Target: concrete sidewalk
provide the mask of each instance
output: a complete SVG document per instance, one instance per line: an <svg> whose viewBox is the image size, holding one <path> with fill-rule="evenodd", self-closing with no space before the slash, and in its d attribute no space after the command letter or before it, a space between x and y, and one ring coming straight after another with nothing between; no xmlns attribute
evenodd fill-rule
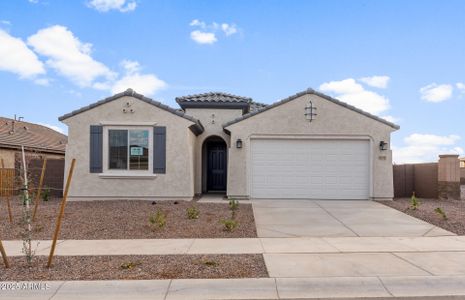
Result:
<svg viewBox="0 0 465 300"><path fill-rule="evenodd" d="M55 254L63 256L96 255L154 255L177 254L272 254L301 253L305 254L316 253L344 253L401 252L456 252L465 251L465 236L444 236L442 237L332 237L310 238L263 238L199 239L146 239L124 240L62 240L58 242ZM22 240L2 241L9 256L21 256ZM36 253L38 255L49 255L51 241L39 241Z"/></svg>
<svg viewBox="0 0 465 300"><path fill-rule="evenodd" d="M60 241L57 247L56 255L113 255L136 254L143 255L166 254L224 254L256 253L263 254L270 278L230 279L195 279L112 281L88 281L50 282L50 290L7 290L8 284L1 282L0 299L206 299L300 299L349 297L372 297L376 299L386 299L394 297L405 297L444 296L465 295L465 236L447 236L445 237L384 237L286 238L222 239L124 240L74 240ZM20 255L22 241L4 241L8 255ZM51 241L41 241L37 255L48 255Z"/></svg>
<svg viewBox="0 0 465 300"><path fill-rule="evenodd" d="M276 278L214 279L192 279L120 281L58 281L42 282L43 286L47 285L50 289L42 290L27 289L23 290L0 290L0 296L1 300L18 299L46 299L61 300L84 299L129 299L133 300L146 299L156 300L217 299L328 299L332 298L385 299L400 297L417 297L421 299L428 297L450 299L451 296L459 296L452 299L464 299L461 295L465 295L465 276L457 276L427 277L417 276L410 276L408 277L342 277L320 278ZM5 286L12 287L7 282Z"/></svg>

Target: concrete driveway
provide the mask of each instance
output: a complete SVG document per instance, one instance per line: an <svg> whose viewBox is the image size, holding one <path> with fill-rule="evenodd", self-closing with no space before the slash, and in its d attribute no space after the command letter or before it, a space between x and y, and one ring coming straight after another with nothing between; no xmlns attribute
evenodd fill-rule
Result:
<svg viewBox="0 0 465 300"><path fill-rule="evenodd" d="M342 201L322 200L253 200L252 202L257 230L259 237L349 237L353 236L368 237L396 237L441 236L454 234L430 224L373 201L358 201L346 200Z"/></svg>

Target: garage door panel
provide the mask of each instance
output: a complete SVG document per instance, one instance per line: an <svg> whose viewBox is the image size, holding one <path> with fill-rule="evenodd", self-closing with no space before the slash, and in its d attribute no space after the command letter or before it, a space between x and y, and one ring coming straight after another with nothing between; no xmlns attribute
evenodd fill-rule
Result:
<svg viewBox="0 0 465 300"><path fill-rule="evenodd" d="M360 140L277 140L252 140L251 195L255 198L299 198L332 199L368 199L369 193L369 142Z"/></svg>

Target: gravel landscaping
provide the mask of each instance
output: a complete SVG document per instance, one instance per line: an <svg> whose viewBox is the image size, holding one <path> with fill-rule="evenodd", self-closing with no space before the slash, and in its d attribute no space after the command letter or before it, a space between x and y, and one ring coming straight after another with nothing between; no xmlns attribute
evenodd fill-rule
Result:
<svg viewBox="0 0 465 300"><path fill-rule="evenodd" d="M410 198L401 198L391 201L378 201L381 203L405 213L409 215L425 221L432 224L459 235L465 235L465 200L449 200L427 199L418 199L420 203L419 207L415 210L411 208L411 202ZM439 207L445 214L448 220L446 220L434 210Z"/></svg>
<svg viewBox="0 0 465 300"><path fill-rule="evenodd" d="M60 239L135 239L158 238L250 238L257 237L252 208L251 204L240 204L236 214L237 226L232 232L225 231L221 220L230 218L231 214L227 203L204 203L181 201L155 201L118 200L112 201L69 201L66 206L65 214L61 228ZM33 239L52 239L54 229L60 202L57 198L45 202L41 202L38 210L37 219L33 227ZM21 212L22 206L19 200L13 200L12 205L14 224L9 224L6 201L0 201L0 236L2 240L21 240ZM150 216L155 215L158 209L166 215L166 224L162 229L152 225L149 221ZM199 212L199 219L188 219L186 210L195 204Z"/></svg>
<svg viewBox="0 0 465 300"><path fill-rule="evenodd" d="M10 268L6 270L0 262L0 281L63 280L113 280L130 279L128 280L191 278L249 278L268 277L267 271L262 254L242 255L165 255L143 256L56 256L51 269L46 268L47 256L38 256L34 258L33 264L30 268L25 261L25 257L16 257L10 258Z"/></svg>

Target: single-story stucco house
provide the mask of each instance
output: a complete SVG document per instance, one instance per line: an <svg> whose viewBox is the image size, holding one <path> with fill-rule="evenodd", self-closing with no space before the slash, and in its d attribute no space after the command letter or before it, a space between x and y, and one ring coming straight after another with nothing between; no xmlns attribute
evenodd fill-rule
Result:
<svg viewBox="0 0 465 300"><path fill-rule="evenodd" d="M316 91L309 89L270 105L259 104L249 98L223 93L207 93L175 98L181 109L174 109L128 89L123 92L72 112L59 118L69 127L68 143L66 151L66 170L74 157L77 161L69 196L73 199L175 199L187 200L204 193L225 193L229 198L243 199L247 198L260 199L393 199L392 154L390 148L390 134L400 128L394 124Z"/></svg>

